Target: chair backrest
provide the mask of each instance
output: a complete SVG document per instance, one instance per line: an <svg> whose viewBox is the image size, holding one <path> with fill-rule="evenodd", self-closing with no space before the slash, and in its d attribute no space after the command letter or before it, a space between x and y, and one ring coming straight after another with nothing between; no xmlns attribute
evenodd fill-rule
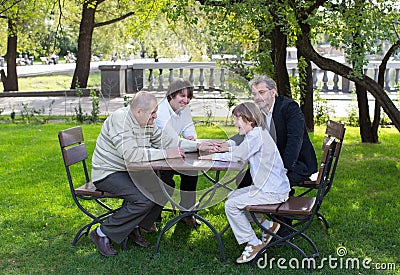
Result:
<svg viewBox="0 0 400 275"><path fill-rule="evenodd" d="M65 130L59 131L58 136L59 141L66 171L70 185L71 191L74 189L70 166L80 162L82 163L82 167L85 177L86 183L90 182L90 179L86 163L88 156L86 145L82 142L84 141L82 129L79 125L76 127L70 128Z"/></svg>
<svg viewBox="0 0 400 275"><path fill-rule="evenodd" d="M330 178L330 182L327 186L326 189L325 194L328 192L332 185L338 162L343 142L345 133L345 129L344 124L331 120L329 120L327 124L326 133L325 131L326 135L324 138L323 146L323 150L326 143L327 142L333 138L336 142L335 150L334 155L333 165Z"/></svg>
<svg viewBox="0 0 400 275"><path fill-rule="evenodd" d="M338 141L342 143L344 138L345 130L344 124L331 120L330 119L327 123L326 131L325 132L326 136L324 137L324 141L322 149L324 149L324 144L332 137L333 137Z"/></svg>
<svg viewBox="0 0 400 275"><path fill-rule="evenodd" d="M327 190L331 186L334 174L334 164L336 160L335 156L337 147L341 145L333 136L325 143L323 153L316 183L317 186L319 186L318 191L316 197L320 204L323 198L326 194Z"/></svg>

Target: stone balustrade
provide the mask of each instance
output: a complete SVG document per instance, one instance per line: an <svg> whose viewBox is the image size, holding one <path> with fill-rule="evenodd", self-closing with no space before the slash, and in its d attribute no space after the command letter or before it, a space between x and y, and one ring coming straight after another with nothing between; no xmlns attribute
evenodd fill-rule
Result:
<svg viewBox="0 0 400 275"><path fill-rule="evenodd" d="M191 81L195 87L195 91L196 97L219 97L224 98L222 94L227 92L235 94L240 97L244 97L248 96L248 92L247 81L226 69L217 67L216 62L145 62L143 63L135 63L131 65L105 65L99 66L101 73L101 88L103 95L107 96L116 97L124 96L126 94L132 94L142 89L157 94L164 95L166 90L173 79L177 77L185 78ZM334 73L322 70L313 64L313 87L323 92L340 93L351 93L354 87L354 83ZM393 61L388 63L385 75L385 90L391 93L396 93L399 88L400 61ZM364 73L376 80L378 76L378 69L380 62L372 61L364 68ZM288 72L292 76L298 75L297 63L294 59L287 63Z"/></svg>

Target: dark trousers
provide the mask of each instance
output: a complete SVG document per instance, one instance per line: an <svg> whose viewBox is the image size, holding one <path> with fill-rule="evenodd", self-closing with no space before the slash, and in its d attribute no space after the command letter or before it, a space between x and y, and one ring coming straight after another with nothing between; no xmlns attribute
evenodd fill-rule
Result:
<svg viewBox="0 0 400 275"><path fill-rule="evenodd" d="M165 199L160 192L159 182L154 180L155 176L153 171L149 172L137 172L133 174L126 172L116 172L99 181L94 183L97 189L111 193L116 195L124 200L122 207L103 222L100 227L103 233L116 243L120 243L127 238L134 228L138 226L147 229L151 227L161 212L163 203L165 204Z"/></svg>
<svg viewBox="0 0 400 275"><path fill-rule="evenodd" d="M292 187L294 186L298 186L299 184L300 183L304 181L309 180L309 176L301 175L298 174L294 172L288 172L287 175L288 178L290 183L291 189L290 193L288 194L291 196L293 196L295 192L295 189ZM252 183L252 179L250 173L250 169L248 169L244 175L237 188L242 188L248 186L250 186Z"/></svg>
<svg viewBox="0 0 400 275"><path fill-rule="evenodd" d="M196 202L196 190L198 178L197 172L193 172L187 171L185 173L181 173L176 171L171 171L163 170L159 171L161 180L168 185L173 188L175 188L175 183L174 178L173 180L174 175L179 175L181 180L180 183L180 205L186 210L188 210L194 206Z"/></svg>

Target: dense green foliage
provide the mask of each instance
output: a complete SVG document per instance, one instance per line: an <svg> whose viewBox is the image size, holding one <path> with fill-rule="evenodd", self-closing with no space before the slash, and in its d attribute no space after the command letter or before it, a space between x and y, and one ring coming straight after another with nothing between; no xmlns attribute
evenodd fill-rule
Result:
<svg viewBox="0 0 400 275"><path fill-rule="evenodd" d="M0 188L0 244L0 268L3 274L45 274L49 273L64 274L226 274L253 274L258 271L247 265L237 266L234 262L243 248L237 244L230 229L222 238L228 262L221 262L217 244L211 231L204 224L196 231L179 224L166 233L162 241L159 254L154 255L153 249L142 249L130 243L127 252L122 252L120 246L115 246L120 253L116 258L104 258L97 252L93 243L86 237L80 240L75 249L69 246L79 226L88 221L76 207L70 196L57 138L58 131L70 127L75 124L46 124L42 125L0 124L0 154L1 158L0 173L2 177ZM399 272L400 238L398 234L399 201L400 153L399 134L395 128L380 129L381 144L361 144L357 128L348 127L333 188L325 200L321 210L332 227L327 231L319 221L314 221L307 234L315 240L322 257L337 257L336 250L340 247L345 247L348 254L342 259L371 257L372 263L396 263ZM227 223L222 203L200 213L220 231ZM236 132L235 128L203 127L198 128L199 138L223 138ZM325 261L325 269L313 272L317 274L383 274L376 270L332 268ZM100 130L101 124L82 125L89 153L93 152L95 141ZM279 247L268 250L268 259L283 257L288 260L292 257L300 257L289 247ZM318 127L310 137L319 155L324 130L324 126ZM274 274L309 274L303 270L278 270L275 259ZM173 217L173 213L164 213L162 226ZM157 238L156 234L145 235L154 245Z"/></svg>

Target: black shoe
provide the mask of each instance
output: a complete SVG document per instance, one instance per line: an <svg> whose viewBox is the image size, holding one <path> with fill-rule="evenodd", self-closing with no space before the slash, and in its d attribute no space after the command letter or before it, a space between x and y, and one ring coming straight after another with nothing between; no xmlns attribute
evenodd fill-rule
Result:
<svg viewBox="0 0 400 275"><path fill-rule="evenodd" d="M193 216L188 216L181 219L181 221L185 223L187 225L191 227L197 227L201 225L201 222L198 220Z"/></svg>
<svg viewBox="0 0 400 275"><path fill-rule="evenodd" d="M133 242L142 247L147 248L150 244L150 242L143 238L140 232L140 231L139 227L137 227L129 234L129 238L132 239Z"/></svg>
<svg viewBox="0 0 400 275"><path fill-rule="evenodd" d="M108 237L100 237L97 233L96 229L90 233L90 239L95 243L98 250L103 256L116 256L118 253L113 247Z"/></svg>
<svg viewBox="0 0 400 275"><path fill-rule="evenodd" d="M143 228L141 227L142 230L146 233L154 233L158 230L157 229L156 223L152 223L154 224L148 229Z"/></svg>

